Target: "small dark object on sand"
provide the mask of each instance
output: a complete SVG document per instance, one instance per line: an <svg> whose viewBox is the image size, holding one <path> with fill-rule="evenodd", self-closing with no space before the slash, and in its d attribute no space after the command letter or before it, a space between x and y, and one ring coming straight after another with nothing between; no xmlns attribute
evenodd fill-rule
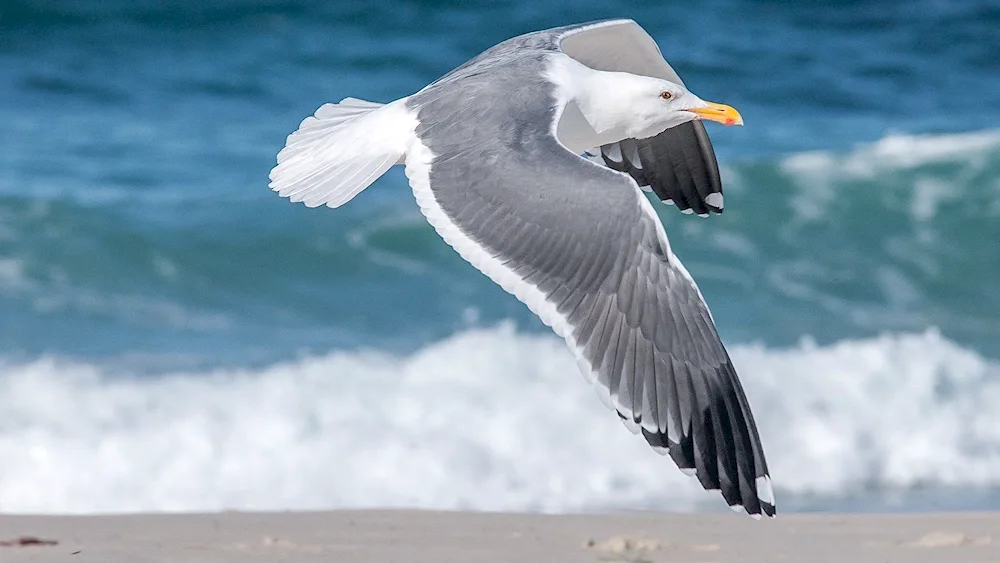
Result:
<svg viewBox="0 0 1000 563"><path fill-rule="evenodd" d="M58 545L58 541L54 540L41 539L36 537L28 536L22 536L15 539L0 541L0 547L21 547L44 546L53 546Z"/></svg>

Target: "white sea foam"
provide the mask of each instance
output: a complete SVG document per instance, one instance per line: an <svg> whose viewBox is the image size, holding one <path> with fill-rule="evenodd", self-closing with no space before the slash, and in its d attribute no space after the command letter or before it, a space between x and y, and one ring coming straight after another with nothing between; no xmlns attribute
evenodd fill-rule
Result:
<svg viewBox="0 0 1000 563"><path fill-rule="evenodd" d="M981 157L1000 148L1000 130L986 130L977 132L930 135L909 135L901 134L889 135L874 143L861 145L846 154L838 154L825 151L813 151L794 154L786 158L782 163L783 170L794 172L821 172L834 168L844 173L862 177L872 177L879 171L889 168L898 169L914 168L929 164L957 161L974 165L981 162Z"/></svg>
<svg viewBox="0 0 1000 563"><path fill-rule="evenodd" d="M966 133L933 135L889 135L874 143L860 145L848 152L814 151L793 154L780 161L780 169L795 180L800 191L790 202L797 218L808 221L825 217L830 207L843 193L843 182L878 182L879 191L891 189L894 183L886 179L886 174L896 174L942 164L958 164L961 168L941 179L933 174L918 177L902 176L903 188L912 193L910 204L911 217L920 222L932 219L939 204L963 197L983 197L983 194L961 194L957 189L980 173L992 162L997 160L1000 147L1000 129Z"/></svg>
<svg viewBox="0 0 1000 563"><path fill-rule="evenodd" d="M523 335L508 326L463 332L404 358L381 352L340 352L260 369L168 374L154 378L114 374L98 366L47 358L24 364L0 366L0 512L190 511L228 509L309 509L380 506L506 510L568 511L619 508L691 509L701 503L722 503L625 430L585 384L564 345L551 335ZM1000 486L1000 366L931 332L816 345L806 342L787 350L741 345L732 350L758 419L779 497L784 493L842 494L873 487L908 487L920 485Z"/></svg>

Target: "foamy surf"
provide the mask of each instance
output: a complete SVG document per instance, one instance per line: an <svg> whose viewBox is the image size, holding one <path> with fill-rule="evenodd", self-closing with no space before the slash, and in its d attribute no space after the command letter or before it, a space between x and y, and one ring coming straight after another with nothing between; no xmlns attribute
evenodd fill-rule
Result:
<svg viewBox="0 0 1000 563"><path fill-rule="evenodd" d="M910 135L906 134L890 134L875 142L862 144L847 153L834 153L827 151L813 151L798 153L785 158L781 165L785 170L798 173L821 172L835 172L842 178L863 177L870 178L880 171L913 169L921 166L952 162L957 162L974 169L983 165L983 158L1000 149L1000 130L994 129L962 133Z"/></svg>
<svg viewBox="0 0 1000 563"><path fill-rule="evenodd" d="M553 336L522 334L507 324L493 328L468 330L404 356L377 351L338 352L257 369L133 376L96 365L49 357L4 367L0 376L0 460L0 511L50 513L385 507L562 512L638 508L683 511L715 506L714 498L623 429L582 380L566 347ZM788 350L741 344L732 350L764 438L779 500L798 495L849 496L863 491L936 487L1000 487L1000 376L1000 365L929 331L918 334L895 334L818 346L806 340Z"/></svg>

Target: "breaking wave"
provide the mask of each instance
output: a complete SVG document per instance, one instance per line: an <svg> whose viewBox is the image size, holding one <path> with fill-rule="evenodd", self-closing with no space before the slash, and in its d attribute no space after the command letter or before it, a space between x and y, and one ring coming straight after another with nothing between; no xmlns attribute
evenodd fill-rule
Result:
<svg viewBox="0 0 1000 563"><path fill-rule="evenodd" d="M0 511L55 513L388 507L559 512L640 508L683 511L723 505L714 493L707 493L624 429L584 383L568 351L555 337L519 333L508 323L491 328L464 331L405 356L372 351L342 351L254 369L229 369L139 377L96 365L52 357L3 366L0 378L0 460ZM807 340L785 350L744 344L731 350L760 426L779 500L808 496L835 498L875 490L907 490L930 487L1000 488L1000 365L931 332L891 335L819 346Z"/></svg>

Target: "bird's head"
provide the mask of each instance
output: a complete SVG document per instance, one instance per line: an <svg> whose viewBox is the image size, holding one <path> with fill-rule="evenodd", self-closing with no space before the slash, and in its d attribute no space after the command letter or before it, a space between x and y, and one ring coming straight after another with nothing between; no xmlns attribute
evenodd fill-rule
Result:
<svg viewBox="0 0 1000 563"><path fill-rule="evenodd" d="M590 112L589 121L604 121L602 129L622 131L627 137L642 138L654 136L667 129L695 120L711 120L728 126L744 124L738 111L727 105L704 101L681 85L659 78L617 72L603 74L612 76L612 80L607 81L601 91L600 111ZM603 124L594 123L599 127Z"/></svg>

